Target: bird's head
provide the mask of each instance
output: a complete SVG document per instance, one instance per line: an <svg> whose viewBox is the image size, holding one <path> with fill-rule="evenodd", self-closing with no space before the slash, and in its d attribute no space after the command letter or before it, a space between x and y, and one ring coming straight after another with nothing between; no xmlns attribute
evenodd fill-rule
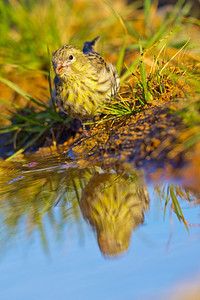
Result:
<svg viewBox="0 0 200 300"><path fill-rule="evenodd" d="M82 51L75 47L67 45L64 45L64 46L53 53L52 60L54 70L57 75L62 78L62 77L66 77L72 74L80 73L84 68L86 58Z"/></svg>

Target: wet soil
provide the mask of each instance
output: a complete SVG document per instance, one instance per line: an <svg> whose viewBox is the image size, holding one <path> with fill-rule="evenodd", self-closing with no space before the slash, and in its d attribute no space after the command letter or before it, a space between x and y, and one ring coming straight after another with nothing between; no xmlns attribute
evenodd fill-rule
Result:
<svg viewBox="0 0 200 300"><path fill-rule="evenodd" d="M89 137L83 138L77 143L76 141L71 148L76 157L89 160L106 159L112 159L112 157L116 157L121 161L133 162L136 167L142 167L151 162L153 165L162 166L165 161L169 161L168 153L173 149L176 143L178 143L178 133L187 128L183 124L180 117L171 113L169 107L170 103L162 103L158 106L155 106L153 102L152 105L140 112L134 115L125 116L113 125L112 122L105 124L99 124L93 127L89 131ZM181 155L176 155L171 162L176 166L180 166L182 159Z"/></svg>

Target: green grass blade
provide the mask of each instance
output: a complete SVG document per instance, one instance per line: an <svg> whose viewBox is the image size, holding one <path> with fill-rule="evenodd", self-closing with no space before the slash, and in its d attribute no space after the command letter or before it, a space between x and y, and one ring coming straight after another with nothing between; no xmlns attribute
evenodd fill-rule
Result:
<svg viewBox="0 0 200 300"><path fill-rule="evenodd" d="M5 161L10 161L15 159L13 158L17 158L16 157L24 152L24 149L20 149L12 155L8 157Z"/></svg>
<svg viewBox="0 0 200 300"><path fill-rule="evenodd" d="M121 72L124 58L125 54L126 46L126 42L124 41L123 45L120 51L118 59L116 65L117 70L119 77L121 74Z"/></svg>
<svg viewBox="0 0 200 300"><path fill-rule="evenodd" d="M144 10L145 20L145 24L147 27L148 28L149 26L150 14L151 0L144 0Z"/></svg>
<svg viewBox="0 0 200 300"><path fill-rule="evenodd" d="M10 132L15 131L19 129L19 126L15 125L13 126L8 126L4 128L2 127L0 127L0 134L2 134Z"/></svg>
<svg viewBox="0 0 200 300"><path fill-rule="evenodd" d="M42 107L47 108L47 106L36 100L31 97L31 95L30 95L18 86L12 82L7 79L4 78L0 76L0 81L8 86L22 96L26 99L33 102L39 106Z"/></svg>
<svg viewBox="0 0 200 300"><path fill-rule="evenodd" d="M149 93L147 85L147 78L145 65L143 61L142 60L142 59L139 61L139 65L141 76L142 85L143 89L145 104L150 100L152 99L152 95ZM142 53L142 47L140 47L141 55ZM140 57L142 58L142 56Z"/></svg>
<svg viewBox="0 0 200 300"><path fill-rule="evenodd" d="M26 121L31 124L40 126L41 127L46 127L45 123L44 125L43 122L38 122L33 119L30 117L26 117L17 113L13 112L13 116L14 115L20 119Z"/></svg>
<svg viewBox="0 0 200 300"><path fill-rule="evenodd" d="M121 78L121 83L124 83L127 78L130 74L132 74L133 71L136 67L140 59L139 55L137 59L135 59L135 60L128 68L126 64L125 65L127 69Z"/></svg>
<svg viewBox="0 0 200 300"><path fill-rule="evenodd" d="M188 227L185 221L184 221L185 219L181 209L180 205L176 196L174 192L174 189L171 185L170 190L170 194L174 208L176 215L180 222L183 221L184 224L187 230L187 232L188 230L189 232Z"/></svg>
<svg viewBox="0 0 200 300"><path fill-rule="evenodd" d="M25 112L29 113L32 111L30 109L24 108L12 102L2 99L0 99L0 103L1 102L7 105L8 106L14 107L15 108L19 110L21 110Z"/></svg>
<svg viewBox="0 0 200 300"><path fill-rule="evenodd" d="M48 77L49 87L50 95L52 95L52 91L51 78L51 66L49 69ZM51 96L50 98L51 104L54 112L56 112L56 108L55 103L52 98ZM51 57L49 49L49 47L47 44L47 50L49 61L50 67L51 65Z"/></svg>
<svg viewBox="0 0 200 300"><path fill-rule="evenodd" d="M31 96L20 88L20 87L15 84L7 79L0 76L0 81L8 86L19 94L21 95L28 100L32 99L31 98Z"/></svg>

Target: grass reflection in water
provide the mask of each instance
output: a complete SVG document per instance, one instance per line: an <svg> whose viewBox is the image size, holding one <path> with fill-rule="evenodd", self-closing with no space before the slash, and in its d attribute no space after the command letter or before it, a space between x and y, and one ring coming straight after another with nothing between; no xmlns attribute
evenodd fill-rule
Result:
<svg viewBox="0 0 200 300"><path fill-rule="evenodd" d="M70 162L66 162L65 157L52 158L38 159L38 163L25 161L21 162L1 162L0 183L0 206L1 226L3 229L1 233L1 241L2 245L6 244L6 241L20 235L22 228L28 236L35 231L39 231L44 249L48 250L48 245L43 220L47 215L57 237L64 239L68 238L63 233L65 226L72 223L79 223L81 226L81 214L96 235L99 247L103 255L111 257L116 256L126 251L129 247L132 232L140 225L144 222L144 212L148 210L150 201L143 171L126 171L122 168L108 168L97 166L93 166L83 169L79 169ZM184 199L190 202L194 203L195 197L191 191L174 185L155 186L155 193L161 198L161 206L164 207L164 216L167 209L171 209L175 213L179 220L183 222L188 230L188 224L184 217L179 202ZM59 216L55 216L55 206L60 210Z"/></svg>

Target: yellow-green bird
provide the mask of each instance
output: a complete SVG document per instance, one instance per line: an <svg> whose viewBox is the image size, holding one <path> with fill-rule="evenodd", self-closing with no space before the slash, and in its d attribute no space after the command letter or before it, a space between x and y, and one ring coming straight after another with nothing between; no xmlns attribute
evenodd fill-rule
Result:
<svg viewBox="0 0 200 300"><path fill-rule="evenodd" d="M115 67L110 63L106 63L102 57L95 50L95 45L100 37L98 37L93 40L85 43L82 51L74 46L69 45L65 45L53 53L52 60L53 65L56 75L54 79L55 87L52 92L52 97L62 111L75 118L82 120L93 117L101 113L104 105L110 101L110 97L116 94L119 90L120 80Z"/></svg>

